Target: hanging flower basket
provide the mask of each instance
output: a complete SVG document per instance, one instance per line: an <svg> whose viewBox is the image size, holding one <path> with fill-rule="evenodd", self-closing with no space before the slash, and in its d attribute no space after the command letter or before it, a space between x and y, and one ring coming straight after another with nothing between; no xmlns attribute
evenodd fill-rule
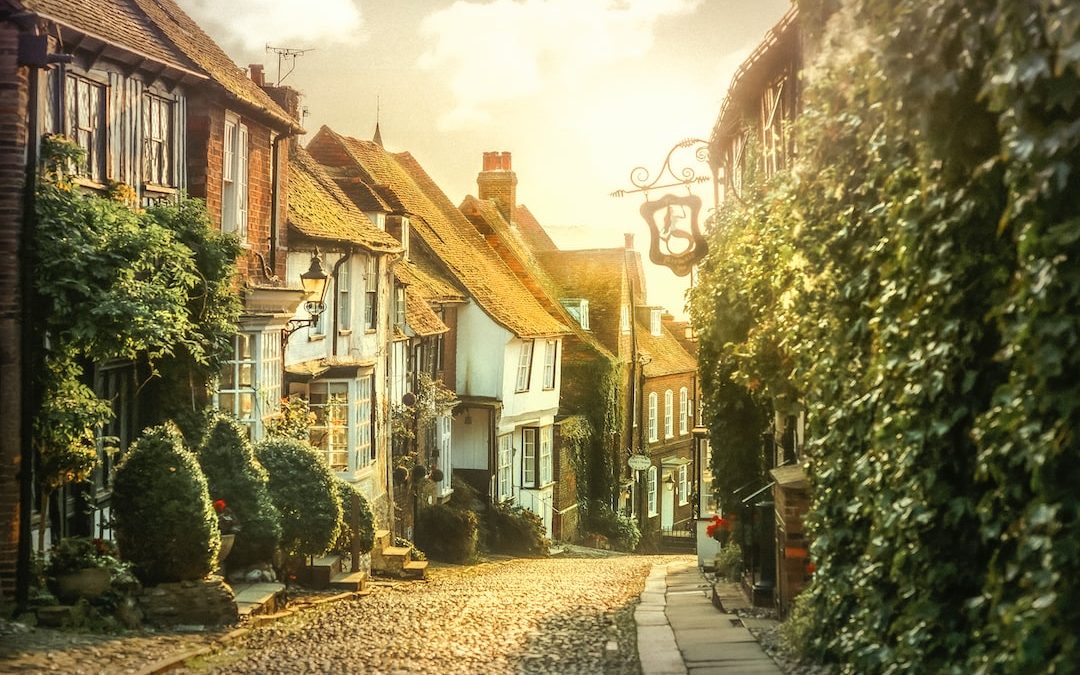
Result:
<svg viewBox="0 0 1080 675"><path fill-rule="evenodd" d="M430 474L430 479L435 482L441 482L444 478L444 473L441 469L437 468L433 468Z"/></svg>
<svg viewBox="0 0 1080 675"><path fill-rule="evenodd" d="M81 598L93 599L102 596L110 589L111 573L108 568L85 568L74 572L57 575L50 587L56 597L63 602L73 602Z"/></svg>
<svg viewBox="0 0 1080 675"><path fill-rule="evenodd" d="M400 485L405 483L408 478L408 471L405 467L401 466L396 466L393 471L393 479L395 484Z"/></svg>
<svg viewBox="0 0 1080 675"><path fill-rule="evenodd" d="M427 475L427 468L423 465L419 464L412 467L412 476L414 480L419 480L423 478Z"/></svg>

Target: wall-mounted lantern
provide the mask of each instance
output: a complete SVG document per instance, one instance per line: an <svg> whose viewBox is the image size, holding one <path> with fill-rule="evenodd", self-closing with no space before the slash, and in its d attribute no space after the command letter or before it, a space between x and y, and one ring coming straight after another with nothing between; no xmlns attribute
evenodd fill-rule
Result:
<svg viewBox="0 0 1080 675"><path fill-rule="evenodd" d="M283 346L295 331L303 327L310 327L316 325L325 309L324 297L326 291L328 276L323 266L322 261L318 248L316 248L312 256L310 265L308 270L300 275L301 283L307 299L304 304L305 310L309 315L309 319L293 319L288 322L282 333Z"/></svg>

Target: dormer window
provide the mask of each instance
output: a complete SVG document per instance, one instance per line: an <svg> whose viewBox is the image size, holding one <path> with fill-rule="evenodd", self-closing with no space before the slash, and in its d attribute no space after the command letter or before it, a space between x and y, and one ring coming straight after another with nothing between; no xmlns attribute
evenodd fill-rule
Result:
<svg viewBox="0 0 1080 675"><path fill-rule="evenodd" d="M650 331L653 336L659 337L661 334L661 325L662 327L661 315L662 309L652 309L650 313Z"/></svg>
<svg viewBox="0 0 1080 675"><path fill-rule="evenodd" d="M630 316L630 309L629 305L621 305L620 327L621 333L631 333Z"/></svg>
<svg viewBox="0 0 1080 675"><path fill-rule="evenodd" d="M579 324L583 330L589 330L589 303L587 299L573 298L563 298L561 303L568 312Z"/></svg>

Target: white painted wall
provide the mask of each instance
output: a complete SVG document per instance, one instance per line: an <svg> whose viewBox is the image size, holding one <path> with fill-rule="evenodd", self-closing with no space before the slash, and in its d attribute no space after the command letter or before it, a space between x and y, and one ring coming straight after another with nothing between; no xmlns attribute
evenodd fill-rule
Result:
<svg viewBox="0 0 1080 675"><path fill-rule="evenodd" d="M558 408L561 382L561 365L562 348L561 339L557 340L554 389L544 389L543 375L545 352L545 339L534 340L532 367L528 391L517 392L517 369L523 344L527 341L515 337L509 340L504 351L503 366L503 378L500 398L503 402L503 418L514 421L520 424L531 419L538 420L542 418L552 417ZM550 418L542 424L551 424Z"/></svg>
<svg viewBox="0 0 1080 675"><path fill-rule="evenodd" d="M453 468L488 470L489 452L489 443L488 436L490 428L490 419L491 411L484 409L474 409L468 409L468 416L464 411L454 416L452 424L452 442L453 446L452 463ZM466 424L466 418L471 422Z"/></svg>
<svg viewBox="0 0 1080 675"><path fill-rule="evenodd" d="M540 516L544 524L545 534L550 540L552 534L552 520L553 486L549 486L539 489L523 489L519 492L518 499L519 504Z"/></svg>
<svg viewBox="0 0 1080 675"><path fill-rule="evenodd" d="M507 346L513 336L510 332L496 323L473 302L469 302L458 309L457 361L456 390L458 396L482 396L502 399Z"/></svg>

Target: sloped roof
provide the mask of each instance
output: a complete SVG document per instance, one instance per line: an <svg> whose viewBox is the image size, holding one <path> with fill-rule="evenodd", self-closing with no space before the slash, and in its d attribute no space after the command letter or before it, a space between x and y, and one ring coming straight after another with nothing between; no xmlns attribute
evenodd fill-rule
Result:
<svg viewBox="0 0 1080 675"><path fill-rule="evenodd" d="M97 38L104 39L160 62L187 70L198 70L197 66L168 40L160 29L130 0L97 0L90 2L83 0L22 0L22 5L34 13Z"/></svg>
<svg viewBox="0 0 1080 675"><path fill-rule="evenodd" d="M519 229L508 225L494 200L482 200L470 195L463 200L460 210L480 231L490 232L489 241L518 278L552 317L571 328L572 333L585 344L606 356L611 356L611 352L589 331L582 329L580 324L566 309L559 300L564 297L569 297L549 275L537 259ZM498 238L492 243L490 237Z"/></svg>
<svg viewBox="0 0 1080 675"><path fill-rule="evenodd" d="M299 133L304 131L300 125L247 76L246 71L233 62L217 44L172 0L129 0L137 5L185 56L195 63L223 88L227 94L249 107L265 115L289 130ZM81 8L94 2L79 2ZM116 3L121 0L109 0Z"/></svg>
<svg viewBox="0 0 1080 675"><path fill-rule="evenodd" d="M396 278L401 282L419 291L422 296L430 302L446 303L465 302L466 296L435 271L426 269L427 265L418 260L407 261L402 259L394 268Z"/></svg>
<svg viewBox="0 0 1080 675"><path fill-rule="evenodd" d="M376 227L349 199L306 151L296 146L290 156L289 204L287 222L290 228L299 234L314 239L340 242L359 245L371 251L390 253L402 252L402 247L394 237Z"/></svg>
<svg viewBox="0 0 1080 675"><path fill-rule="evenodd" d="M371 184L381 186L393 193L411 219L412 231L468 292L480 307L495 321L519 337L527 338L564 334L569 331L566 326L552 318L518 280L460 211L456 208L409 153L390 154L373 142L341 136L323 126L308 148L315 148L320 140L332 139L344 148Z"/></svg>
<svg viewBox="0 0 1080 675"><path fill-rule="evenodd" d="M514 222L525 241L533 251L541 251L558 250L557 246L534 216L525 205L515 205L513 216Z"/></svg>
<svg viewBox="0 0 1080 675"><path fill-rule="evenodd" d="M643 369L646 378L697 371L697 360L688 353L666 327L662 326L659 336L655 336L649 331L649 326L639 321L636 329L638 340L639 353L649 358Z"/></svg>
<svg viewBox="0 0 1080 675"><path fill-rule="evenodd" d="M406 291L406 323L418 336L429 336L447 332L449 329L433 310L425 299L414 293Z"/></svg>

